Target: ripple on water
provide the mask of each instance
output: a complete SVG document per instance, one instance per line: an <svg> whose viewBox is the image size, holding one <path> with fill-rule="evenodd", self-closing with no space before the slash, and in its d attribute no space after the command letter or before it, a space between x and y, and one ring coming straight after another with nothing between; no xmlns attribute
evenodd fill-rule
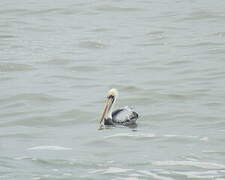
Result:
<svg viewBox="0 0 225 180"><path fill-rule="evenodd" d="M22 101L42 102L40 103L49 102L53 102L62 100L64 99L59 98L43 93L20 93L22 94L17 94L17 95L4 98L1 99L1 102L6 102L4 103L13 102L24 100Z"/></svg>
<svg viewBox="0 0 225 180"><path fill-rule="evenodd" d="M140 170L137 172L139 172L148 176L148 177L152 177L156 179L165 180L173 180L173 178L163 176L159 175L156 173L150 171L144 170Z"/></svg>
<svg viewBox="0 0 225 180"><path fill-rule="evenodd" d="M35 69L30 65L23 64L9 63L0 63L0 72L10 72L23 71L27 71Z"/></svg>
<svg viewBox="0 0 225 180"><path fill-rule="evenodd" d="M107 44L105 44L100 41L94 41L88 40L86 41L82 41L79 43L79 47L89 49L102 49L107 47Z"/></svg>
<svg viewBox="0 0 225 180"><path fill-rule="evenodd" d="M59 146L36 146L34 147L28 148L28 150L50 150L55 151L68 150L72 150L72 148Z"/></svg>
<svg viewBox="0 0 225 180"><path fill-rule="evenodd" d="M0 39L9 39L17 37L18 36L10 35L0 35Z"/></svg>
<svg viewBox="0 0 225 180"><path fill-rule="evenodd" d="M73 109L66 111L62 112L58 115L58 119L59 118L63 120L65 120L65 122L63 123L69 124L67 123L76 124L81 124L85 123L81 120L83 119L87 119L85 120L92 119L94 117L93 113L87 111L83 111L79 109ZM74 121L75 118L79 120L78 121Z"/></svg>
<svg viewBox="0 0 225 180"><path fill-rule="evenodd" d="M70 69L68 70L75 71L88 73L86 72L92 72L100 70L100 68L95 66L73 66L68 68Z"/></svg>
<svg viewBox="0 0 225 180"><path fill-rule="evenodd" d="M96 165L89 161L82 161L75 159L65 160L67 159L53 159L43 158L39 158L28 156L17 156L19 157L15 157L14 160L21 161L28 161L37 164L44 164L49 166L50 167L54 168L59 167L64 167L62 168L69 167L77 167L94 168L92 167ZM62 149L62 147L60 147L60 149L63 151L67 151L72 149ZM58 149L59 149L59 146L54 146ZM57 151L59 150L55 150L55 148L54 147L54 151ZM47 149L49 149L48 147L47 147L46 145ZM53 148L49 148L51 149Z"/></svg>
<svg viewBox="0 0 225 180"><path fill-rule="evenodd" d="M191 13L190 13L188 17L182 18L177 21L196 21L208 19L210 20L211 19L217 19L222 18L224 17L219 15L219 14L209 11L205 10L201 10L202 9L198 10L195 10Z"/></svg>
<svg viewBox="0 0 225 180"><path fill-rule="evenodd" d="M59 13L63 11L65 9L61 8L48 8L50 9L37 10L33 10L25 11L24 15L43 15L50 14Z"/></svg>
<svg viewBox="0 0 225 180"><path fill-rule="evenodd" d="M219 170L215 170L197 171L198 170L190 171L181 171L169 170L155 169L151 172L146 170L141 170L138 172L148 175L157 179L167 180L171 180L183 178L194 179L213 179L217 177L218 178L223 177L223 175L224 171Z"/></svg>
<svg viewBox="0 0 225 180"><path fill-rule="evenodd" d="M0 10L0 14L4 15L5 14L11 14L20 15L26 13L24 12L29 12L29 10L24 8L14 8L12 9L4 9Z"/></svg>
<svg viewBox="0 0 225 180"><path fill-rule="evenodd" d="M151 134L137 133L116 133L118 134L114 134L109 136L104 137L107 139L112 138L119 137L119 138L124 137L131 138L129 137L138 138L142 138L140 139L147 138L154 138L157 136L155 134Z"/></svg>
<svg viewBox="0 0 225 180"><path fill-rule="evenodd" d="M190 142L197 141L208 141L208 137L193 136L187 135L177 135L173 134L163 135L158 135L154 134L144 133L134 132L136 133L119 133L107 136L105 136L105 139L118 138L135 139L143 139L141 140L148 139L156 139L161 141L172 142L172 141L179 142L184 142L192 141Z"/></svg>
<svg viewBox="0 0 225 180"><path fill-rule="evenodd" d="M153 165L160 166L191 166L200 168L205 169L218 169L225 170L225 166L224 164L220 164L208 162L192 161L156 161L152 162Z"/></svg>
<svg viewBox="0 0 225 180"><path fill-rule="evenodd" d="M225 32L215 32L217 33L212 33L211 36L225 37Z"/></svg>
<svg viewBox="0 0 225 180"><path fill-rule="evenodd" d="M105 6L100 6L95 9L99 11L110 12L131 12L142 11L145 9L141 8L126 7L121 7L109 6L103 5Z"/></svg>
<svg viewBox="0 0 225 180"><path fill-rule="evenodd" d="M63 58L54 58L56 59L52 59L47 61L41 62L37 62L37 64L44 64L55 65L59 65L60 66L69 64L73 62L72 60Z"/></svg>
<svg viewBox="0 0 225 180"><path fill-rule="evenodd" d="M162 180L173 180L184 177L189 178L203 179L207 179L216 178L214 177L220 178L224 177L223 174L225 171L223 170L207 170L203 171L199 170L184 171L176 170L167 170L155 168L151 168L151 170L128 169L119 167L108 167L106 168L101 168L93 170L91 170L88 172L90 175L85 176L88 177L92 174L107 175L107 174L112 175L116 175L118 180L119 179L128 179L151 178Z"/></svg>
<svg viewBox="0 0 225 180"><path fill-rule="evenodd" d="M224 43L214 42L207 41L203 42L198 42L190 44L177 45L177 47L188 47L192 48L197 47L207 46L211 47L209 46L213 47L220 46L224 45Z"/></svg>

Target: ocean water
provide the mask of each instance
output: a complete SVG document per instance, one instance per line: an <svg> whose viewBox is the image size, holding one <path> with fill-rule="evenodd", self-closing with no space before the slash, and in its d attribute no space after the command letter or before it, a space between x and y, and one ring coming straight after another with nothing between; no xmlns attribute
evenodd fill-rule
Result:
<svg viewBox="0 0 225 180"><path fill-rule="evenodd" d="M225 2L220 0L189 0L185 1L179 0L174 1L164 0L136 0L132 1L124 0L89 0L85 1L77 0L28 0L1 0L0 6L0 180L72 180L76 179L93 180L107 179L118 180L225 180L225 17ZM98 131L100 117L103 109L107 92L111 88L118 88L119 96L116 107L131 106L139 113L138 127L134 129L119 127Z"/></svg>

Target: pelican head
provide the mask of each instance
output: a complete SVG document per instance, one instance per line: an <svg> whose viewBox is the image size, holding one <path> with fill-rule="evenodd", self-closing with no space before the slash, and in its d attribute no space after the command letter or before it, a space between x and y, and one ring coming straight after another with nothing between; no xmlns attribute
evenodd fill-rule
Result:
<svg viewBox="0 0 225 180"><path fill-rule="evenodd" d="M102 116L100 120L100 129L104 127L105 123L106 120L111 119L112 119L112 109L113 105L115 102L118 96L118 92L117 90L113 88L114 89L110 89L107 94L106 105L105 104L104 110Z"/></svg>

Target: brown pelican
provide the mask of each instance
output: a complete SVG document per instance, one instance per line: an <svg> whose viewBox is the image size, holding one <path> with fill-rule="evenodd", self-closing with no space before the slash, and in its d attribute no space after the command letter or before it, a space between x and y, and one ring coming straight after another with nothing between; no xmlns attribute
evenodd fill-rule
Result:
<svg viewBox="0 0 225 180"><path fill-rule="evenodd" d="M116 110L112 112L112 108L118 96L118 92L116 89L112 89L108 91L106 103L101 119L100 120L100 129L104 128L106 126L114 126L118 125L134 127L136 126L136 121L138 118L138 114L130 108L128 107L121 108Z"/></svg>

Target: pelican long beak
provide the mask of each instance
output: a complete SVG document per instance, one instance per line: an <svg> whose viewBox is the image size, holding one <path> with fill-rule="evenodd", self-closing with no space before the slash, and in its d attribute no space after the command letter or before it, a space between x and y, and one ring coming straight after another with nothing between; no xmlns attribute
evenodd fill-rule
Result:
<svg viewBox="0 0 225 180"><path fill-rule="evenodd" d="M102 116L100 120L100 128L98 129L100 129L104 128L105 124L105 118L106 120L109 116L109 113L112 107L114 101L114 97L108 97L106 103L105 108L104 106L104 110Z"/></svg>

